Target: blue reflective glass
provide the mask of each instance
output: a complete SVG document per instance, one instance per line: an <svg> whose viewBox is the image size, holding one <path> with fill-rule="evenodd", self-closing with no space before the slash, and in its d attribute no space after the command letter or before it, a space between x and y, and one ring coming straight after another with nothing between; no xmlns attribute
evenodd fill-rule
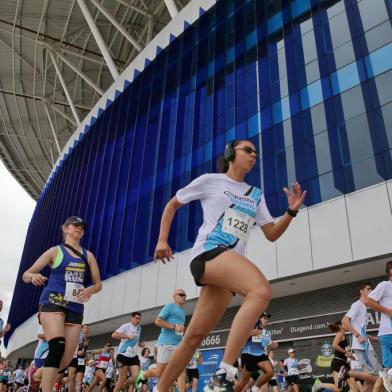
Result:
<svg viewBox="0 0 392 392"><path fill-rule="evenodd" d="M319 80L315 82L302 89L300 92L301 101L301 105L303 110L307 109L312 106L314 106L322 102L323 100L323 92L321 82L320 80Z"/></svg>
<svg viewBox="0 0 392 392"><path fill-rule="evenodd" d="M369 77L373 77L382 73L388 70L392 69L392 44L389 44L375 51L365 58L366 69Z"/></svg>
<svg viewBox="0 0 392 392"><path fill-rule="evenodd" d="M338 94L347 90L359 84L360 80L357 65L356 63L352 63L340 69L331 75L332 89L334 95Z"/></svg>

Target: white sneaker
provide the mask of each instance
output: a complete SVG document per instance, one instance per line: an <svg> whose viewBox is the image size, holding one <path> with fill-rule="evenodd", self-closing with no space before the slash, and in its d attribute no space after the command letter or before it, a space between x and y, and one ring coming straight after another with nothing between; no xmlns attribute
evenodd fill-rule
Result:
<svg viewBox="0 0 392 392"><path fill-rule="evenodd" d="M320 386L321 382L317 377L312 387L312 392L316 392L320 389L319 384Z"/></svg>
<svg viewBox="0 0 392 392"><path fill-rule="evenodd" d="M392 377L390 376L388 376L387 372L385 369L381 369L378 374L381 379L382 379L384 387L387 391L388 392L392 392Z"/></svg>

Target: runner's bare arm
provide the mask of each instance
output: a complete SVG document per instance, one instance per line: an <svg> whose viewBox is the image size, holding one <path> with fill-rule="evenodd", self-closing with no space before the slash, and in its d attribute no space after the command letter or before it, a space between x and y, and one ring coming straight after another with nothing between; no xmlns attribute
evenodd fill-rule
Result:
<svg viewBox="0 0 392 392"><path fill-rule="evenodd" d="M374 310L385 314L389 316L390 317L392 317L392 309L389 309L383 306L376 301L371 298L367 297L366 296L365 303L369 308L370 308Z"/></svg>
<svg viewBox="0 0 392 392"><path fill-rule="evenodd" d="M48 279L39 273L39 272L47 266L53 262L57 254L57 246L56 246L49 249L41 255L29 269L24 272L22 278L25 283L31 283L36 286L40 286L44 285L47 280Z"/></svg>
<svg viewBox="0 0 392 392"><path fill-rule="evenodd" d="M265 236L269 241L273 242L277 240L286 230L293 218L287 211L277 222L271 222L264 225L261 228ZM297 212L300 207L303 203L307 193L307 191L302 191L299 182L292 183L292 192L290 192L288 188L283 188L283 190L286 195L289 209L294 212Z"/></svg>
<svg viewBox="0 0 392 392"><path fill-rule="evenodd" d="M333 341L332 346L335 351L338 351L345 354L347 352L344 349L339 346L339 342L340 343L343 336L344 336L344 332L340 332L340 330L336 335Z"/></svg>
<svg viewBox="0 0 392 392"><path fill-rule="evenodd" d="M154 260L160 259L164 263L173 259L173 254L171 249L168 243L168 238L170 230L171 225L176 212L182 205L175 196L167 203L162 216L160 228L160 232L156 248L154 254Z"/></svg>
<svg viewBox="0 0 392 392"><path fill-rule="evenodd" d="M77 297L80 301L85 302L90 298L92 294L94 294L98 292L102 289L102 285L101 281L99 268L96 260L94 255L89 251L88 250L87 255L88 263L90 271L93 284L93 285L87 288L81 289Z"/></svg>

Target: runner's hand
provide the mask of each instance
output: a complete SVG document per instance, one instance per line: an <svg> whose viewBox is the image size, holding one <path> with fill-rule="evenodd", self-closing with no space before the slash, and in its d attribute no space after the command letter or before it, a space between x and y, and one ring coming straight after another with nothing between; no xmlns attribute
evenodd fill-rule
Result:
<svg viewBox="0 0 392 392"><path fill-rule="evenodd" d="M4 328L3 331L5 333L11 330L11 325L7 323Z"/></svg>
<svg viewBox="0 0 392 392"><path fill-rule="evenodd" d="M173 259L174 259L172 251L167 241L163 240L158 240L158 241L154 254L154 261L156 262L158 259L164 263L169 262Z"/></svg>
<svg viewBox="0 0 392 392"><path fill-rule="evenodd" d="M357 338L358 342L361 344L365 342L366 340L365 336L361 335L360 334Z"/></svg>
<svg viewBox="0 0 392 392"><path fill-rule="evenodd" d="M302 192L300 184L298 182L294 182L293 184L292 182L292 191L291 193L287 187L283 188L283 190L286 195L288 203L289 208L294 211L298 211L298 210L303 203L304 200L307 194L307 190Z"/></svg>
<svg viewBox="0 0 392 392"><path fill-rule="evenodd" d="M175 332L180 333L184 332L185 330L185 326L183 325L176 325L175 328Z"/></svg>
<svg viewBox="0 0 392 392"><path fill-rule="evenodd" d="M86 302L90 299L91 295L90 290L89 292L88 288L83 288L82 290L81 288L77 296L78 300L82 302Z"/></svg>
<svg viewBox="0 0 392 392"><path fill-rule="evenodd" d="M35 286L41 286L45 284L48 279L48 278L38 273L33 273L31 277L31 283Z"/></svg>
<svg viewBox="0 0 392 392"><path fill-rule="evenodd" d="M277 348L279 345L277 341L272 341L269 346L269 348L273 350Z"/></svg>

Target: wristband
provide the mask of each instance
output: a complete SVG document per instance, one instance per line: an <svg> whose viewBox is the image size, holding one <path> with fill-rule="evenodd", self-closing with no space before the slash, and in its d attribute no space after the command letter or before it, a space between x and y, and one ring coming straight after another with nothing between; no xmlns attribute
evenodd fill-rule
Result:
<svg viewBox="0 0 392 392"><path fill-rule="evenodd" d="M288 208L286 212L288 213L288 215L294 218L297 216L298 212L298 210L293 210L289 208Z"/></svg>
<svg viewBox="0 0 392 392"><path fill-rule="evenodd" d="M176 325L177 324L173 324L172 329L174 331L175 331Z"/></svg>

